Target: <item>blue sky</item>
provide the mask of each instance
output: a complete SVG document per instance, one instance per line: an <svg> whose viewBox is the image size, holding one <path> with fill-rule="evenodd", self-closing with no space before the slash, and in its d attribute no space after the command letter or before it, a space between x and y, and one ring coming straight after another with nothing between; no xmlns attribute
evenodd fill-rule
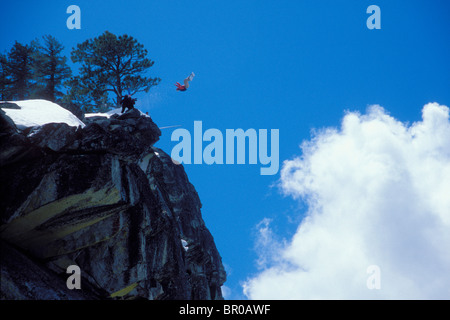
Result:
<svg viewBox="0 0 450 320"><path fill-rule="evenodd" d="M0 51L9 50L16 40L24 44L47 33L53 35L64 45L67 57L76 44L99 35L107 30L114 33L131 35L144 45L155 64L150 70L149 75L161 77L162 82L148 93L138 95L138 108L148 113L159 126L179 125L191 131L195 120L202 120L204 130L215 127L225 133L225 129L280 129L280 163L300 154L299 144L311 138L311 131L329 127L338 127L346 111L358 111L364 113L370 104L380 104L390 115L402 122L412 123L420 120L423 106L430 101L450 106L450 21L450 4L447 0L418 1L330 1L273 1L267 0L231 1L89 1L85 0L55 1L40 1L3 1L0 16ZM288 239L294 234L306 209L306 205L281 192L277 185L280 175L264 176L259 175L260 165L204 165L184 165L189 178L199 193L203 206L203 217L214 238L228 272L228 298L243 299L241 283L259 272L255 262L258 256L255 247L257 225L265 218L272 219L272 227L278 239ZM366 26L367 6L377 4L381 10L381 30L369 30ZM81 8L81 30L68 30L66 8L73 3ZM193 71L196 75L189 90L183 93L177 92L173 84L183 79ZM165 129L158 146L169 154L176 143L170 140L172 129ZM73 72L78 68L71 64Z"/></svg>

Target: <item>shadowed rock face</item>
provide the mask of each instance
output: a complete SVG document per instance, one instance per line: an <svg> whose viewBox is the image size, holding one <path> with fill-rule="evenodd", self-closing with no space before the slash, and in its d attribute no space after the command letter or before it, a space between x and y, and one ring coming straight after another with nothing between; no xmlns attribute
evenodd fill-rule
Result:
<svg viewBox="0 0 450 320"><path fill-rule="evenodd" d="M95 299L99 298L192 299L222 299L221 286L225 281L226 275L213 239L201 216L201 203L195 189L188 179L182 166L174 164L167 154L153 146L162 133L150 118L134 110L120 116L92 119L83 129L53 123L19 132L2 113L0 144L0 171L1 187L0 236L2 240L1 261L1 299ZM66 286L66 267L77 264L81 270L82 290L69 290Z"/></svg>

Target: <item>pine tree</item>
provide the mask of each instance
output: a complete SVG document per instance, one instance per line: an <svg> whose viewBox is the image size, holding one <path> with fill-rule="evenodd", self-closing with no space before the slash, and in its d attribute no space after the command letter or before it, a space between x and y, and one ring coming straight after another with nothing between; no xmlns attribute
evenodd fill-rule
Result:
<svg viewBox="0 0 450 320"><path fill-rule="evenodd" d="M71 71L67 63L67 58L61 55L64 48L61 43L58 42L56 38L50 35L42 36L44 44L42 46L38 40L36 40L32 43L35 49L33 55L33 61L32 68L34 80L36 81L35 90L33 96L55 102L61 98L64 93L60 91L64 81L71 76Z"/></svg>
<svg viewBox="0 0 450 320"><path fill-rule="evenodd" d="M144 77L145 72L155 63L146 57L148 53L144 46L131 36L123 35L118 37L107 31L97 38L87 40L76 47L71 54L71 58L74 63L78 62L82 64L79 76L72 78L69 84L72 84L71 92L72 96L81 95L88 93L90 101L96 103L105 103L105 98L109 104L109 93L113 93L115 97L114 103L118 108L122 99L122 94L124 90L130 91L131 95L143 91L148 92L150 88L160 82L159 78Z"/></svg>
<svg viewBox="0 0 450 320"><path fill-rule="evenodd" d="M28 45L23 45L16 41L11 50L7 55L3 55L0 60L2 77L1 80L2 84L1 85L3 99L16 100L23 100L29 97L33 83L32 78L32 70L31 70L33 50L32 46Z"/></svg>
<svg viewBox="0 0 450 320"><path fill-rule="evenodd" d="M7 66L6 67L7 61L7 56L4 54L0 54L0 101L4 101L9 100L9 93L7 90L9 84L9 80L8 75L6 70Z"/></svg>
<svg viewBox="0 0 450 320"><path fill-rule="evenodd" d="M68 104L72 103L81 106L83 111L86 113L99 112L104 112L109 109L107 92L104 85L100 84L94 76L87 76L82 80L80 76L76 76L65 82L65 84L69 89L68 94L64 97L63 101ZM87 72L88 75L92 73Z"/></svg>

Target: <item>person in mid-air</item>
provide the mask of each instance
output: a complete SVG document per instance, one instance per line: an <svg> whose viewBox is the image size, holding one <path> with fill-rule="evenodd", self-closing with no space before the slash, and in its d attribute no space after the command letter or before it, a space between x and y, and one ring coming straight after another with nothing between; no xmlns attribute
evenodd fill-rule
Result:
<svg viewBox="0 0 450 320"><path fill-rule="evenodd" d="M135 100L136 99L132 99L130 94L129 94L125 96L121 102L122 106L122 110L121 113L124 113L125 110L128 109L130 110L134 108Z"/></svg>
<svg viewBox="0 0 450 320"><path fill-rule="evenodd" d="M188 77L184 79L184 85L182 85L178 82L176 82L175 86L177 87L176 91L186 91L189 87L189 82L192 81L192 80L195 75L193 72L188 76Z"/></svg>

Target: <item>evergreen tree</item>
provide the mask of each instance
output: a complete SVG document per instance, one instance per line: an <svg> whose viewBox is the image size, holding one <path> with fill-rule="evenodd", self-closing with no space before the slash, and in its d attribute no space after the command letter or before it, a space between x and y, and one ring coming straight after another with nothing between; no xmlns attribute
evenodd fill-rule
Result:
<svg viewBox="0 0 450 320"><path fill-rule="evenodd" d="M32 69L35 82L35 90L33 94L36 97L49 100L55 102L61 98L64 94L60 90L64 81L71 76L71 71L67 63L67 58L61 55L61 53L64 48L61 43L58 42L57 39L50 35L45 35L43 38L43 45L37 40L32 43L35 49L33 55L33 60Z"/></svg>
<svg viewBox="0 0 450 320"><path fill-rule="evenodd" d="M106 112L109 108L107 92L104 85L97 82L96 78L92 77L87 77L82 80L80 76L73 77L65 83L69 90L68 94L64 97L63 101L66 103L71 103L75 104L80 105L85 113L100 112ZM87 72L88 75L93 73Z"/></svg>
<svg viewBox="0 0 450 320"><path fill-rule="evenodd" d="M71 86L71 95L80 97L87 94L86 100L90 100L91 104L97 104L97 108L106 103L109 104L109 92L116 96L113 103L119 108L121 102L124 90L129 90L131 95L143 91L148 92L150 88L160 82L159 78L144 77L145 72L155 63L146 57L148 53L144 46L131 36L123 35L118 37L107 31L97 38L87 40L79 45L72 51L71 56L72 61L81 63L80 75L73 78L68 82Z"/></svg>
<svg viewBox="0 0 450 320"><path fill-rule="evenodd" d="M17 100L22 100L28 98L33 84L32 77L32 70L31 70L33 50L32 46L28 45L23 45L16 41L11 50L7 55L3 55L0 59L1 67L1 83L0 87L2 91L2 99Z"/></svg>
<svg viewBox="0 0 450 320"><path fill-rule="evenodd" d="M9 80L6 69L7 68L6 63L7 65L7 56L4 54L0 54L0 100L2 101L9 100L9 94L7 90L9 84Z"/></svg>

